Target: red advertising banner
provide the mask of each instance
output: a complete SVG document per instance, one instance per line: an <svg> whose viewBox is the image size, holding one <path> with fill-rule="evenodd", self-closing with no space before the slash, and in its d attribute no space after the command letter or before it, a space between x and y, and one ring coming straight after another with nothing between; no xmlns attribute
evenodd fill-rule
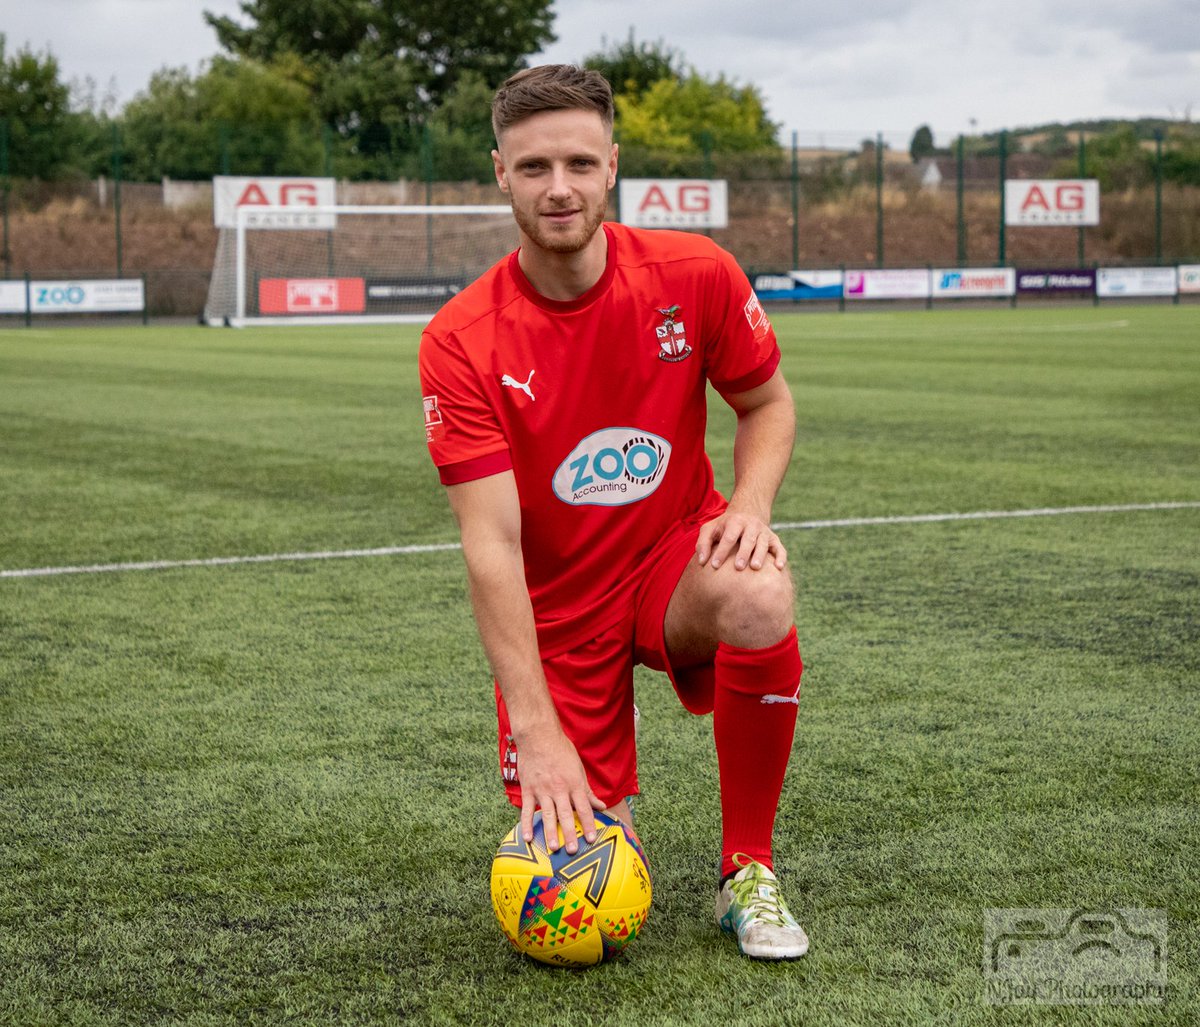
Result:
<svg viewBox="0 0 1200 1027"><path fill-rule="evenodd" d="M296 279L276 278L261 280L259 284L259 313L264 314L359 314L365 311L366 302L364 278L312 278Z"/></svg>

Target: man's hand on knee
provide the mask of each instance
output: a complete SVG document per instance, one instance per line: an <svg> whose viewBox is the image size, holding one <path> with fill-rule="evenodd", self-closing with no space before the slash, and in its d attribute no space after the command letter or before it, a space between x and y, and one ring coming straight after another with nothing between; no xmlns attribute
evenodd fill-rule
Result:
<svg viewBox="0 0 1200 1027"><path fill-rule="evenodd" d="M787 552L779 537L762 518L728 509L720 516L701 527L696 549L698 561L702 566L707 564L715 570L732 557L736 570L761 570L770 559L780 571L786 566Z"/></svg>

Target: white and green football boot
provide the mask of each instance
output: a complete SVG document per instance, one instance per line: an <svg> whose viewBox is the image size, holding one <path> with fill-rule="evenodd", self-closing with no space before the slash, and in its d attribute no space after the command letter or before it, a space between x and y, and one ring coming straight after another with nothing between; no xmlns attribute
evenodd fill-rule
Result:
<svg viewBox="0 0 1200 1027"><path fill-rule="evenodd" d="M777 879L772 871L762 864L751 860L742 865L736 856L734 861L743 866L735 875L724 882L717 895L716 915L719 926L725 931L736 935L741 953L752 958L768 960L798 959L808 951L809 940L804 930L790 913L780 892Z"/></svg>

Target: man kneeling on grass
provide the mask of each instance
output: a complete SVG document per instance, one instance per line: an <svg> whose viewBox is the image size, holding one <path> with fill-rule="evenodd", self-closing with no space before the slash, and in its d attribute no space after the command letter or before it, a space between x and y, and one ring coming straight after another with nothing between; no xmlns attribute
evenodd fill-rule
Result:
<svg viewBox="0 0 1200 1027"><path fill-rule="evenodd" d="M523 837L531 842L534 810L542 809L546 840L556 849L560 825L568 853L578 851L577 819L587 841L596 838L593 810L605 808L631 825L630 798L638 793L632 667L639 662L668 674L683 705L696 715L712 712L719 771L723 838L716 907L718 922L752 958L789 959L807 952L807 935L787 909L772 870L772 833L797 717L802 668L786 549L769 526L772 504L791 458L795 417L773 329L734 258L706 238L672 231L641 231L603 221L618 165L611 88L599 73L556 64L523 71L504 83L493 101L495 178L511 201L521 246L444 306L423 335L420 362L429 447L459 525L478 628L496 680L500 765L508 798L520 808ZM704 446L708 381L736 412L735 488L727 501L716 489Z"/></svg>

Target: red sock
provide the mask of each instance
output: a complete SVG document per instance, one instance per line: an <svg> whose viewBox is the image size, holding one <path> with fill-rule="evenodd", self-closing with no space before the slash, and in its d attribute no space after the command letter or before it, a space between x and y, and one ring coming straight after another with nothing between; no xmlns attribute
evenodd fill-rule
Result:
<svg viewBox="0 0 1200 1027"><path fill-rule="evenodd" d="M733 855L739 852L773 869L772 834L785 773L790 755L797 713L802 665L795 627L783 640L768 648L753 650L720 644L715 659L714 735L720 777L723 837L721 877L736 871Z"/></svg>

